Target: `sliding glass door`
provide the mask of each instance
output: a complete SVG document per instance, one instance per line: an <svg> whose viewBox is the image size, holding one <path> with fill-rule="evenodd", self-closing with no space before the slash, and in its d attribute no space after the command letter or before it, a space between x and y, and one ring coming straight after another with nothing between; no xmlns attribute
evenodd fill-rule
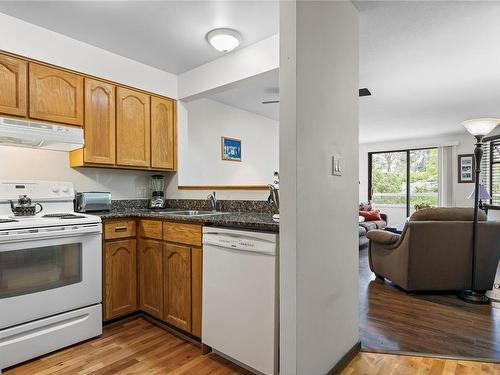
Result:
<svg viewBox="0 0 500 375"><path fill-rule="evenodd" d="M435 148L431 149L409 150L409 156L410 164L409 213L410 215L418 209L426 207L434 207L438 206L439 195L438 188L439 184L438 175L438 149Z"/></svg>
<svg viewBox="0 0 500 375"><path fill-rule="evenodd" d="M404 222L416 209L429 206L437 206L439 197L438 190L438 149L434 148L420 149L384 152L377 152L369 153L369 197L383 212L388 214L391 225L397 225Z"/></svg>

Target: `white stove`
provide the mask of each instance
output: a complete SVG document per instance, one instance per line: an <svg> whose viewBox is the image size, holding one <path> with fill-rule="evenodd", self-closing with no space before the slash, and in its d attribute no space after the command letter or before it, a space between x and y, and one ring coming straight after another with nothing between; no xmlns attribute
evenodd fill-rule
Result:
<svg viewBox="0 0 500 375"><path fill-rule="evenodd" d="M75 213L73 209L74 191L72 183L67 182L12 180L0 180L0 370L24 361L101 334L102 330L102 226L100 217L86 214ZM28 195L34 203L39 203L43 208L39 214L25 217L13 215L10 201L16 202L20 195Z"/></svg>

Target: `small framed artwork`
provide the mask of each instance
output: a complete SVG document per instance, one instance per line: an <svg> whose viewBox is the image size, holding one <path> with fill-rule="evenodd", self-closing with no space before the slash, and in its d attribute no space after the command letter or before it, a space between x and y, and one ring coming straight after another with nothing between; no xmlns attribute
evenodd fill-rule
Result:
<svg viewBox="0 0 500 375"><path fill-rule="evenodd" d="M221 150L222 160L233 161L241 162L241 140L232 138L225 137L221 137Z"/></svg>
<svg viewBox="0 0 500 375"><path fill-rule="evenodd" d="M458 156L458 183L475 183L475 158L473 154L462 154Z"/></svg>

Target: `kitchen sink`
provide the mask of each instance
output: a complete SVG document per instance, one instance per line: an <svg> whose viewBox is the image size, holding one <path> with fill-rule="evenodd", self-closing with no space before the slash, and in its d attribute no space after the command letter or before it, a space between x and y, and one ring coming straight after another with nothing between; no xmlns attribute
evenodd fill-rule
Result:
<svg viewBox="0 0 500 375"><path fill-rule="evenodd" d="M161 213L166 215L187 216L207 216L214 215L227 214L228 212L209 211L197 210L186 210L182 211L173 211Z"/></svg>

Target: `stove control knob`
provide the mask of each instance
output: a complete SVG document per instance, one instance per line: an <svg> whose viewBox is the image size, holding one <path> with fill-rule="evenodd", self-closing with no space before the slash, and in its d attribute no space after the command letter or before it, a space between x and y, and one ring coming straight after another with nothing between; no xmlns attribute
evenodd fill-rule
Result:
<svg viewBox="0 0 500 375"><path fill-rule="evenodd" d="M62 186L62 192L67 193L69 190L68 186Z"/></svg>
<svg viewBox="0 0 500 375"><path fill-rule="evenodd" d="M52 188L52 192L57 193L59 192L59 186L53 186Z"/></svg>

